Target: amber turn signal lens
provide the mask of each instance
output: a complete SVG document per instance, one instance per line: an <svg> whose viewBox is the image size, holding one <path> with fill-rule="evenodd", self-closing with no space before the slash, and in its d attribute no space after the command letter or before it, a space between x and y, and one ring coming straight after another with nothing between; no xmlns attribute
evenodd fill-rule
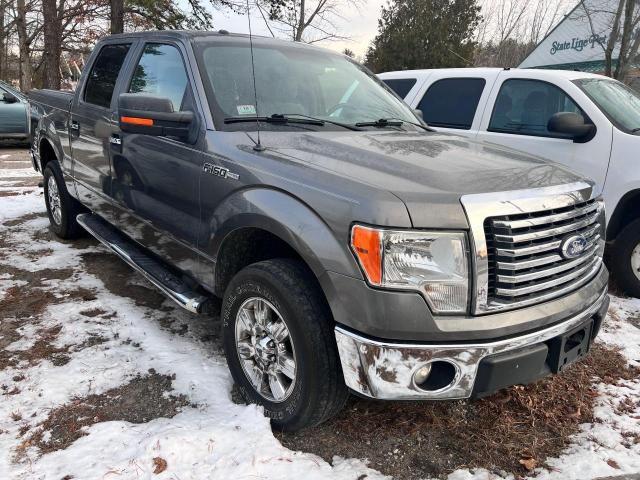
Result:
<svg viewBox="0 0 640 480"><path fill-rule="evenodd" d="M357 225L352 228L351 245L360 263L368 278L369 282L374 285L380 285L382 281L381 235L380 231Z"/></svg>
<svg viewBox="0 0 640 480"><path fill-rule="evenodd" d="M154 123L152 119L133 117L127 117L123 116L122 118L121 116L121 122L124 123L135 125L148 126L153 126Z"/></svg>

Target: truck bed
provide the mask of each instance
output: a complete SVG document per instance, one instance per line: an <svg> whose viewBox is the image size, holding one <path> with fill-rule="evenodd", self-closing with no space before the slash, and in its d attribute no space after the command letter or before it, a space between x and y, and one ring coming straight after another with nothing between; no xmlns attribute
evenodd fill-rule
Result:
<svg viewBox="0 0 640 480"><path fill-rule="evenodd" d="M28 93L28 97L31 104L41 107L43 110L48 112L51 108L62 110L68 113L70 104L74 96L74 92L48 89L35 89L37 90L32 90Z"/></svg>

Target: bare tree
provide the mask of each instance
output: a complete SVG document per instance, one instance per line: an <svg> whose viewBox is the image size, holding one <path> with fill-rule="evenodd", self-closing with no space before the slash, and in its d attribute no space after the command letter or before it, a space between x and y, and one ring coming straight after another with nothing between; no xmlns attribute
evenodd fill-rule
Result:
<svg viewBox="0 0 640 480"><path fill-rule="evenodd" d="M474 61L475 66L516 66L523 60L560 20L569 7L569 0L484 0L482 13L483 19L477 30L476 38L478 45Z"/></svg>
<svg viewBox="0 0 640 480"><path fill-rule="evenodd" d="M337 26L337 20L343 19L340 13L340 7L347 5L357 9L359 5L359 0L256 0L254 6L258 10L270 32L274 36L278 33L287 37L294 41L314 43L326 40L334 40L345 39L348 37L339 33Z"/></svg>
<svg viewBox="0 0 640 480"><path fill-rule="evenodd" d="M38 28L29 28L32 22L28 20L28 15L32 10L33 4L24 0L17 0L15 4L14 17L18 39L19 57L20 66L19 73L19 77L20 87L22 91L27 91L31 89L32 85L32 78L31 49L32 44L38 32Z"/></svg>
<svg viewBox="0 0 640 480"><path fill-rule="evenodd" d="M616 0L613 4L613 10L603 8L603 4L581 1L582 11L588 21L592 33L596 39L602 38L594 20L596 16L607 18L606 29L610 32L606 41L597 41L603 49L605 58L605 75L621 80L625 79L633 63L638 58L640 47L640 2L636 0ZM614 68L614 57L617 45L619 47L617 61Z"/></svg>

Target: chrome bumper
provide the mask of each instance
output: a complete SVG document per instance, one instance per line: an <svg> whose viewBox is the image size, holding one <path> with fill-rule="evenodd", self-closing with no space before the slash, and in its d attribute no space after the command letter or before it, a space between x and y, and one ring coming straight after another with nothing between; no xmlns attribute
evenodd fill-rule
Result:
<svg viewBox="0 0 640 480"><path fill-rule="evenodd" d="M371 398L394 400L464 399L471 396L480 362L488 356L506 352L541 343L568 332L595 315L603 306L607 296L606 289L589 308L574 317L548 328L513 338L487 343L459 344L412 344L390 343L368 339L339 327L334 328L345 381L348 387L358 393ZM452 364L455 370L454 378L447 386L434 390L425 390L416 385L413 379L415 371L434 361L442 361Z"/></svg>

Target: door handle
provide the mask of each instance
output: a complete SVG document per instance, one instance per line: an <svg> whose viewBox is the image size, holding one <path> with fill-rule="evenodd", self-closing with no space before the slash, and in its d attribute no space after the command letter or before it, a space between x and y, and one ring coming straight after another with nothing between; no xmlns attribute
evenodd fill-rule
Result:
<svg viewBox="0 0 640 480"><path fill-rule="evenodd" d="M78 122L76 121L71 121L70 125L70 129L76 134L78 134L80 129L80 126Z"/></svg>

